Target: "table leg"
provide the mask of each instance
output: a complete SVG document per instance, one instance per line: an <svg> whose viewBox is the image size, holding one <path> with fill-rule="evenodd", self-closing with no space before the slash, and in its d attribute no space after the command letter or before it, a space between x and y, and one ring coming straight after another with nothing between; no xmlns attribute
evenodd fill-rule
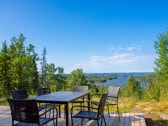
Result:
<svg viewBox="0 0 168 126"><path fill-rule="evenodd" d="M61 118L61 107L59 105L58 109L59 113L58 111L59 115L59 118Z"/></svg>
<svg viewBox="0 0 168 126"><path fill-rule="evenodd" d="M65 106L65 110L66 122L66 126L69 126L69 116L68 103L66 103Z"/></svg>

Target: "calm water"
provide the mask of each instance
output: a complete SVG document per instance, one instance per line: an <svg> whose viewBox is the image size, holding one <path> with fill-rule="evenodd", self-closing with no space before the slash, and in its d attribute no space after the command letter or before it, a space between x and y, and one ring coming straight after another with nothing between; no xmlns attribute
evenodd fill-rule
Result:
<svg viewBox="0 0 168 126"><path fill-rule="evenodd" d="M114 75L117 75L117 79L109 80L108 80L105 82L100 83L103 85L107 84L112 86L117 85L121 87L127 83L127 81L132 74L135 78L136 79L140 76L144 75L145 74L150 74L152 73L148 73L144 72L146 73L118 73Z"/></svg>
<svg viewBox="0 0 168 126"><path fill-rule="evenodd" d="M109 80L108 80L105 82L100 83L103 85L107 84L112 86L117 85L121 87L126 83L129 77L117 77L117 79Z"/></svg>
<svg viewBox="0 0 168 126"><path fill-rule="evenodd" d="M106 80L108 81L103 84L115 85L122 86L127 82L127 81L129 77L119 77L116 79L110 80Z"/></svg>

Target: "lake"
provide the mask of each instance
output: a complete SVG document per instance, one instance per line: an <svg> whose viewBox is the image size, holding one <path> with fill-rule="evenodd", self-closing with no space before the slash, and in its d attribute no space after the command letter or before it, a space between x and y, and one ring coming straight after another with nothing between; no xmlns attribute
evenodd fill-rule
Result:
<svg viewBox="0 0 168 126"><path fill-rule="evenodd" d="M147 74L152 74L152 72L136 72L134 73L115 73L113 74L117 75L117 79L110 80L106 80L106 82L100 82L101 85L103 85L107 84L112 86L117 85L120 87L121 87L126 84L127 80L129 79L132 74L135 78L136 79L141 76Z"/></svg>

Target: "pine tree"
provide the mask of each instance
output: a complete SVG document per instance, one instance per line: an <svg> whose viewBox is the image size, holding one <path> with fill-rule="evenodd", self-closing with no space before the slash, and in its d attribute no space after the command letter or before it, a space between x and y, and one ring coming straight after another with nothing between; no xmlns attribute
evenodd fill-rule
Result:
<svg viewBox="0 0 168 126"><path fill-rule="evenodd" d="M0 90L1 94L0 95L3 96L3 95L6 96L10 94L11 88L11 84L10 86L11 81L10 72L10 60L9 51L7 46L6 41L3 43L2 49L0 55L0 85L1 89L0 87L1 92Z"/></svg>
<svg viewBox="0 0 168 126"><path fill-rule="evenodd" d="M87 84L87 80L86 79L85 74L84 74L82 69L76 68L78 69L73 70L69 76L68 75L67 82L70 89L73 85L81 86L79 85L86 85Z"/></svg>
<svg viewBox="0 0 168 126"><path fill-rule="evenodd" d="M41 83L42 87L48 87L46 80L46 69L47 65L46 56L47 55L46 48L43 49L43 50L41 62Z"/></svg>
<svg viewBox="0 0 168 126"><path fill-rule="evenodd" d="M158 95L162 98L167 98L168 96L168 31L164 34L162 34L159 36L157 41L155 41L155 49L158 56L158 57L155 61L156 68L155 66L154 70L157 76L157 80L155 85L157 85L157 89L156 91L157 95L159 91L160 94Z"/></svg>

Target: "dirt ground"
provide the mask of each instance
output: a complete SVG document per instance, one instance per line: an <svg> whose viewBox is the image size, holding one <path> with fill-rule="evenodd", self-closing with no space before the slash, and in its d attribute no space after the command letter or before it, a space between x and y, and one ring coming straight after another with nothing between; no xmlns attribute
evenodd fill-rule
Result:
<svg viewBox="0 0 168 126"><path fill-rule="evenodd" d="M155 119L155 116L157 115L152 114L148 114L144 113L145 120L146 122L146 126L168 126L168 122L167 115L165 115L161 118L159 119Z"/></svg>
<svg viewBox="0 0 168 126"><path fill-rule="evenodd" d="M168 115L162 115L160 119L161 120L156 119L156 114L149 114L144 111L143 110L145 120L146 122L146 126L168 126ZM143 112L136 109L132 109L132 112Z"/></svg>

